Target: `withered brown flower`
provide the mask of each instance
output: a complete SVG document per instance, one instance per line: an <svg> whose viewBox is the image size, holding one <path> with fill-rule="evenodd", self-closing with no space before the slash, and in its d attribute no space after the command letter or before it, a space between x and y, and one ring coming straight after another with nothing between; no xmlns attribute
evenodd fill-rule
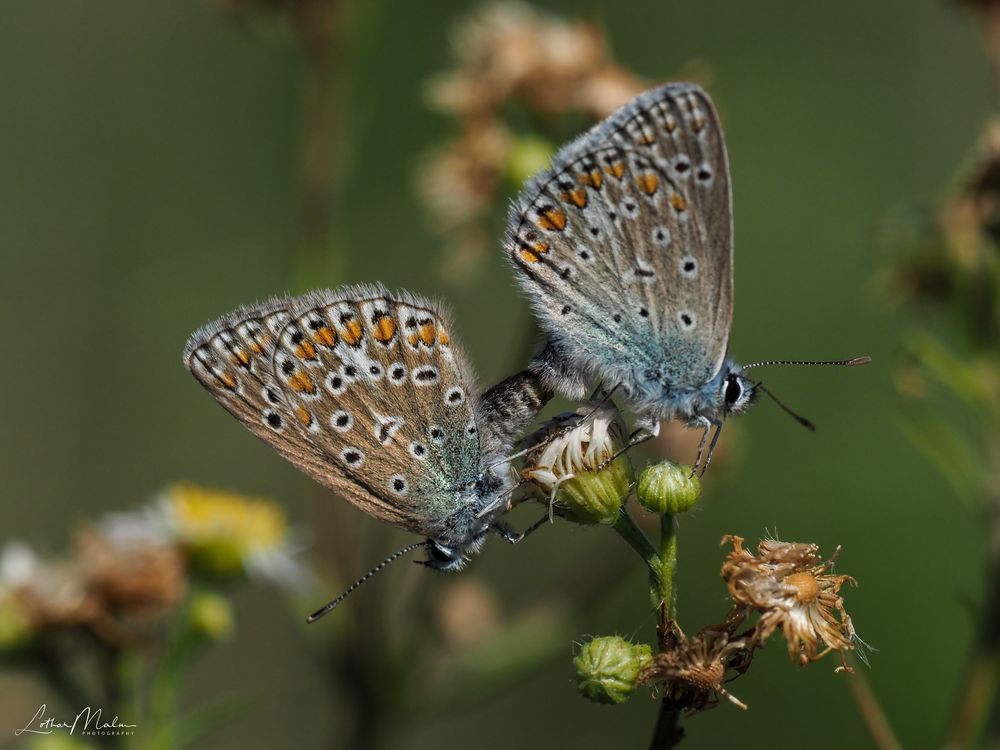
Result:
<svg viewBox="0 0 1000 750"><path fill-rule="evenodd" d="M665 699L692 713L714 707L718 702L718 695L723 697L745 711L748 707L724 688L723 684L743 674L750 665L755 645L750 637L732 639L724 631L705 629L690 639L675 626L677 638L675 647L654 655L652 662L641 671L638 678L639 683L663 685Z"/></svg>
<svg viewBox="0 0 1000 750"><path fill-rule="evenodd" d="M418 189L432 216L434 229L448 237L448 254L442 271L452 280L465 280L481 266L492 233L483 226L491 210L503 204L499 198L506 181L518 185L546 164L552 150L547 140L567 137L567 132L514 132L505 119L510 103L550 131L565 114L581 114L592 122L603 118L646 88L641 80L612 61L605 35L593 24L556 18L517 2L501 2L484 7L457 27L453 36L455 67L430 83L428 97L433 107L457 119L461 134L426 160L418 172Z"/></svg>
<svg viewBox="0 0 1000 750"><path fill-rule="evenodd" d="M431 99L439 108L465 117L493 113L507 100L517 97L530 109L543 114L557 114L571 110L581 111L599 120L643 90L643 85L636 77L611 61L607 42L601 30L593 24L580 21L569 21L545 14L521 3L503 2L489 5L457 28L453 44L458 65L455 70L439 78L431 87Z"/></svg>
<svg viewBox="0 0 1000 750"><path fill-rule="evenodd" d="M857 636L839 592L843 584L857 585L851 576L828 574L837 556L839 549L830 560L824 561L818 556L818 547L813 544L789 543L768 539L759 542L757 556L744 549L742 537L726 535L722 542L732 541L733 549L727 555L722 568L721 575L738 610L760 612L760 617L755 630L755 640L761 644L779 627L787 642L790 656L803 665L821 658L831 651L837 651L841 654L842 668L851 671L844 660L846 652L865 646Z"/></svg>
<svg viewBox="0 0 1000 750"><path fill-rule="evenodd" d="M176 546L138 539L114 538L85 529L77 535L77 556L90 589L104 601L108 607L129 614L154 614L171 609L179 603L185 592L185 568L182 554Z"/></svg>

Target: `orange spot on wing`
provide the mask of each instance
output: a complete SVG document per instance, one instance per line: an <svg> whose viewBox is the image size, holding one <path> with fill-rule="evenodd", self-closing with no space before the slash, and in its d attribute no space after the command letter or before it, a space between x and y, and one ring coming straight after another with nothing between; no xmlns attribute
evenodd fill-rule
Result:
<svg viewBox="0 0 1000 750"><path fill-rule="evenodd" d="M586 191L584 188L578 188L573 190L562 193L561 198L564 202L572 203L579 208L583 208L587 206L588 199Z"/></svg>
<svg viewBox="0 0 1000 750"><path fill-rule="evenodd" d="M566 215L560 210L553 208L541 214L536 222L541 229L550 231L555 230L560 231L564 230L566 223Z"/></svg>
<svg viewBox="0 0 1000 750"><path fill-rule="evenodd" d="M677 122L676 118L671 115L666 118L664 125L666 131L672 133L677 127Z"/></svg>
<svg viewBox="0 0 1000 750"><path fill-rule="evenodd" d="M695 132L699 132L705 127L706 123L705 118L701 117L695 117L692 123L692 126Z"/></svg>
<svg viewBox="0 0 1000 750"><path fill-rule="evenodd" d="M289 385L295 392L313 394L316 390L315 384L309 375L305 372L299 371L292 375L289 379Z"/></svg>
<svg viewBox="0 0 1000 750"><path fill-rule="evenodd" d="M640 145L651 145L655 143L655 139L653 135L646 133L644 133L636 139L636 143Z"/></svg>
<svg viewBox="0 0 1000 750"><path fill-rule="evenodd" d="M604 168L606 173L614 175L616 178L621 179L625 171L624 164L620 162L616 162L616 163L608 165Z"/></svg>
<svg viewBox="0 0 1000 750"><path fill-rule="evenodd" d="M232 358L232 362L235 364L241 365L245 367L249 367L251 359L247 352L241 348L234 351Z"/></svg>
<svg viewBox="0 0 1000 750"><path fill-rule="evenodd" d="M296 416L304 426L309 427L314 419L311 414L303 405L298 405L295 410Z"/></svg>
<svg viewBox="0 0 1000 750"><path fill-rule="evenodd" d="M354 318L345 323L343 328L340 333L341 338L350 346L357 346L361 342L363 335L363 330L360 322Z"/></svg>
<svg viewBox="0 0 1000 750"><path fill-rule="evenodd" d="M336 346L337 340L336 332L332 328L325 326L314 332L313 336L314 340L323 345L331 348Z"/></svg>
<svg viewBox="0 0 1000 750"><path fill-rule="evenodd" d="M674 194L670 196L670 201L674 208L678 211L685 211L687 207L687 203L683 196L679 194Z"/></svg>
<svg viewBox="0 0 1000 750"><path fill-rule="evenodd" d="M659 179L654 173L648 172L642 174L637 177L637 183L640 189L644 191L648 195L653 195L659 187Z"/></svg>
<svg viewBox="0 0 1000 750"><path fill-rule="evenodd" d="M411 333L407 338L408 343L413 347L417 347L420 339L419 335L416 333Z"/></svg>
<svg viewBox="0 0 1000 750"><path fill-rule="evenodd" d="M439 329L438 342L443 346L448 346L450 343L450 338L447 333L443 329Z"/></svg>
<svg viewBox="0 0 1000 750"><path fill-rule="evenodd" d="M531 250L526 248L519 250L519 257L524 261L528 263L538 263L540 259L538 255Z"/></svg>
<svg viewBox="0 0 1000 750"><path fill-rule="evenodd" d="M224 371L217 376L226 388L230 390L237 390L238 382L234 375L228 371Z"/></svg>
<svg viewBox="0 0 1000 750"><path fill-rule="evenodd" d="M303 340L294 350L295 355L299 358L309 360L315 359L316 355L315 347L308 341Z"/></svg>
<svg viewBox="0 0 1000 750"><path fill-rule="evenodd" d="M419 338L426 346L432 346L436 338L436 328L433 322L422 325L419 329Z"/></svg>
<svg viewBox="0 0 1000 750"><path fill-rule="evenodd" d="M578 181L583 185L592 187L596 189L600 189L603 182L603 176L600 170L592 170L594 171L582 173L578 175Z"/></svg>
<svg viewBox="0 0 1000 750"><path fill-rule="evenodd" d="M396 325L394 320L387 316L381 316L378 320L375 326L374 336L377 341L384 344L391 342L396 332Z"/></svg>

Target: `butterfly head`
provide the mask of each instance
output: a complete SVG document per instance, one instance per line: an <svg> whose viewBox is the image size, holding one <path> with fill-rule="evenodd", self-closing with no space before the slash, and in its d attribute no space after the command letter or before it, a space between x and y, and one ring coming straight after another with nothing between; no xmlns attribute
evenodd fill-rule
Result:
<svg viewBox="0 0 1000 750"><path fill-rule="evenodd" d="M468 559L460 550L461 549L447 545L440 541L428 540L427 549L427 559L422 563L432 569L449 572L460 570Z"/></svg>
<svg viewBox="0 0 1000 750"><path fill-rule="evenodd" d="M452 572L462 569L470 556L478 552L485 542L497 517L506 511L511 483L502 469L506 465L502 463L497 467L488 468L473 482L457 490L457 503L460 509L446 518L440 531L428 540L426 566L436 570Z"/></svg>
<svg viewBox="0 0 1000 750"><path fill-rule="evenodd" d="M747 410L754 404L758 397L757 384L745 376L739 366L728 360L723 369L724 375L721 379L720 392L720 412L723 417L740 414Z"/></svg>

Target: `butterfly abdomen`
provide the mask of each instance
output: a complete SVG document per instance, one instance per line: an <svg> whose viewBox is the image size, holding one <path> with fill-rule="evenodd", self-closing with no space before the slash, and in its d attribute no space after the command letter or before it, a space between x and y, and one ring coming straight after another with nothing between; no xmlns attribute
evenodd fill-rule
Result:
<svg viewBox="0 0 1000 750"><path fill-rule="evenodd" d="M483 396L480 402L481 412L484 424L488 425L498 448L512 445L523 436L527 428L553 396L553 389L547 385L537 371L528 368L511 376L490 388Z"/></svg>

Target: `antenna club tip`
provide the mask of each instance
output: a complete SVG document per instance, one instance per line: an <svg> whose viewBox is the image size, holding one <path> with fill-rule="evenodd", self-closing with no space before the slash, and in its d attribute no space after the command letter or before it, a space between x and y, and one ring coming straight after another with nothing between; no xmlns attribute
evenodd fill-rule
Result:
<svg viewBox="0 0 1000 750"><path fill-rule="evenodd" d="M872 358L867 355L857 357L853 358L846 363L849 366L856 366L868 364L872 363Z"/></svg>

